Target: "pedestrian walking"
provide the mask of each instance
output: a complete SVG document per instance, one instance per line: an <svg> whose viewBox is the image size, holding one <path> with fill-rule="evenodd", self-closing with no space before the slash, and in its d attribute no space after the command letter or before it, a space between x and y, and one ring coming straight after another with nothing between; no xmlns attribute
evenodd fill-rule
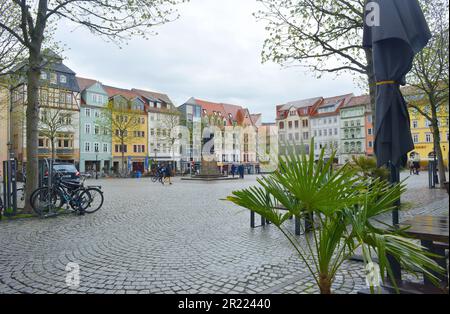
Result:
<svg viewBox="0 0 450 314"><path fill-rule="evenodd" d="M236 168L235 164L232 164L231 169L232 177L234 178L236 170Z"/></svg>
<svg viewBox="0 0 450 314"><path fill-rule="evenodd" d="M420 173L420 158L419 154L415 154L413 158L414 162L414 166L416 174L417 175L421 174Z"/></svg>
<svg viewBox="0 0 450 314"><path fill-rule="evenodd" d="M167 182L168 180L169 185L172 185L171 179L172 173L172 169L170 165L171 164L168 164L165 169L165 178Z"/></svg>

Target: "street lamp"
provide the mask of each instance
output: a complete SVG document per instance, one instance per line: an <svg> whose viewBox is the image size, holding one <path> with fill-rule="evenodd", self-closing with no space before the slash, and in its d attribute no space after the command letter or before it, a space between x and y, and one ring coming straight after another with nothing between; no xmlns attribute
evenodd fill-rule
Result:
<svg viewBox="0 0 450 314"><path fill-rule="evenodd" d="M8 156L10 159L13 158L12 145L12 144L9 140L7 143L8 152Z"/></svg>
<svg viewBox="0 0 450 314"><path fill-rule="evenodd" d="M95 175L97 181L98 179L98 154L96 154L95 170Z"/></svg>
<svg viewBox="0 0 450 314"><path fill-rule="evenodd" d="M157 162L157 155L158 149L156 148L154 148L153 152L154 150L154 159L156 165Z"/></svg>

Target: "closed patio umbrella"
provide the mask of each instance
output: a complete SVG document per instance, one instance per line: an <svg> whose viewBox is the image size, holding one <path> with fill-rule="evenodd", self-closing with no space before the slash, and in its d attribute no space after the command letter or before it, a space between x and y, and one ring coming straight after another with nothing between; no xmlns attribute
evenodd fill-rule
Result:
<svg viewBox="0 0 450 314"><path fill-rule="evenodd" d="M375 79L377 83L376 94L375 139L374 147L377 158L378 166L387 165L391 171L391 182L396 183L400 181L399 168L407 163L407 153L414 149L410 128L410 120L406 104L399 87L406 84L406 75L412 68L414 56L427 45L431 35L422 11L417 0L371 0L366 2L366 20L364 24L364 30L363 45L372 49ZM399 225L398 208L393 212L393 225ZM368 23L367 18L372 18Z"/></svg>

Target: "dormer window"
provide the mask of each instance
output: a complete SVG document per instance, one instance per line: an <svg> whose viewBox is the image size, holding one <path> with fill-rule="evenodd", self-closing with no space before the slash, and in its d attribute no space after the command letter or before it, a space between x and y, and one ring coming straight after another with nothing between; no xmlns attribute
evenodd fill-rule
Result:
<svg viewBox="0 0 450 314"><path fill-rule="evenodd" d="M50 83L55 84L57 84L57 74L55 73L50 73Z"/></svg>
<svg viewBox="0 0 450 314"><path fill-rule="evenodd" d="M42 72L40 76L42 80L46 80L47 78L47 73L46 72Z"/></svg>
<svg viewBox="0 0 450 314"><path fill-rule="evenodd" d="M67 77L64 75L60 75L60 82L63 83L67 83Z"/></svg>

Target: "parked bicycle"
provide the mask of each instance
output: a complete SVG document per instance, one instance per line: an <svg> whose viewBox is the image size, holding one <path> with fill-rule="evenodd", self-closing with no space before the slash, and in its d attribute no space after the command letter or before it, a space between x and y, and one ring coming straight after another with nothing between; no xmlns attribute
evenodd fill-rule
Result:
<svg viewBox="0 0 450 314"><path fill-rule="evenodd" d="M30 200L32 208L39 216L44 217L56 216L65 205L66 210L74 212L82 215L86 213L90 214L96 212L102 207L104 200L103 193L100 187L92 186L85 187L84 185L85 177L80 182L76 182L69 180L65 180L61 174L56 173L51 186L42 187L34 191L31 196Z"/></svg>

